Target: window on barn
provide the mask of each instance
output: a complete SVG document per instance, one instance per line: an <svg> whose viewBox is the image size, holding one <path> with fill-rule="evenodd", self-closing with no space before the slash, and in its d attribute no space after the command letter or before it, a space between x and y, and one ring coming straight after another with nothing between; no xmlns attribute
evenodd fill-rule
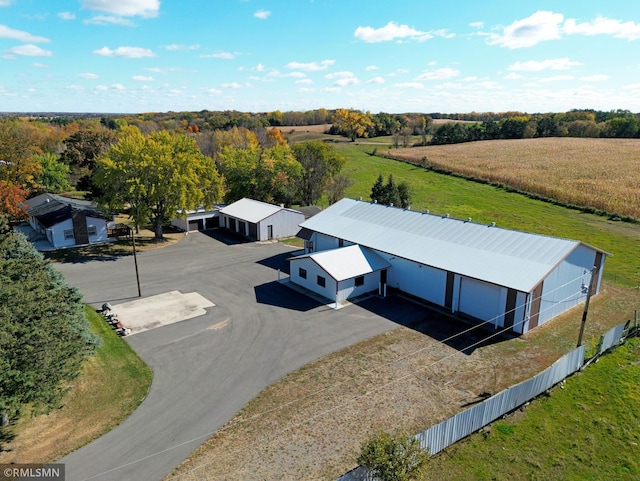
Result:
<svg viewBox="0 0 640 481"><path fill-rule="evenodd" d="M97 235L97 231L96 226L90 225L89 224L87 231L89 236L95 236Z"/></svg>
<svg viewBox="0 0 640 481"><path fill-rule="evenodd" d="M338 247L343 247L344 245L344 239L338 239Z"/></svg>
<svg viewBox="0 0 640 481"><path fill-rule="evenodd" d="M305 279L307 278L307 273L306 269L303 268L299 268L299 277Z"/></svg>
<svg viewBox="0 0 640 481"><path fill-rule="evenodd" d="M68 230L64 230L64 239L67 240L74 239L74 233L72 229Z"/></svg>
<svg viewBox="0 0 640 481"><path fill-rule="evenodd" d="M318 275L317 278L317 284L322 287L325 287L326 282L324 277Z"/></svg>
<svg viewBox="0 0 640 481"><path fill-rule="evenodd" d="M364 276L359 276L354 279L354 284L356 287L365 285L364 284Z"/></svg>

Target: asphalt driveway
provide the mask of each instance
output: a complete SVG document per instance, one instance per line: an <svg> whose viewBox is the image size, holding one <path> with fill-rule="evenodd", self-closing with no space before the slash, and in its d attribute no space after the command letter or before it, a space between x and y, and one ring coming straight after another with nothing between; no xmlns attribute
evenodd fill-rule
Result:
<svg viewBox="0 0 640 481"><path fill-rule="evenodd" d="M66 467L66 481L93 480L116 480L157 481L167 475L212 433L226 422L261 390L288 373L322 356L396 327L396 320L408 325L425 315L425 310L394 298L367 301L366 307L354 305L337 311L293 291L277 282L277 267L286 268L285 260L297 250L281 244L234 243L233 239L211 237L195 232L171 247L139 253L138 260L143 298L176 290L185 293L196 292L215 304L202 316L139 333L125 339L154 371L153 383L146 399L124 423L100 438L60 460ZM114 305L137 299L137 293L133 257L56 265L70 284L79 288L87 302L98 307L107 301Z"/></svg>

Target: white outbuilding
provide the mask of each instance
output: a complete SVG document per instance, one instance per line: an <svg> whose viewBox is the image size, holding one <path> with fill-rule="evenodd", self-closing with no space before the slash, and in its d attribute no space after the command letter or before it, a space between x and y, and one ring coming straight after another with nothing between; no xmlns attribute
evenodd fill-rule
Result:
<svg viewBox="0 0 640 481"><path fill-rule="evenodd" d="M239 234L252 240L259 241L292 237L298 232L300 223L305 220L305 215L299 211L247 198L243 198L220 209L220 226Z"/></svg>
<svg viewBox="0 0 640 481"><path fill-rule="evenodd" d="M379 292L384 293L387 287L441 307L459 315L518 333L524 333L585 301L593 269L596 277L592 294L599 293L606 252L581 242L522 232L378 204L348 199L343 199L302 223L298 236L305 240L305 255L291 259L291 281L308 288L319 276L333 279L338 283L345 280L335 274L336 267L349 270L342 264L362 265L361 258L365 253L376 254L376 268L367 273L372 286L377 283ZM325 288L322 294L333 302L345 295L340 284L333 290L333 283L331 289ZM307 269L307 279L301 280L297 269L306 268L302 261L316 270ZM354 249L344 250L349 246L359 246L361 255ZM378 259L387 263L389 267L382 267Z"/></svg>

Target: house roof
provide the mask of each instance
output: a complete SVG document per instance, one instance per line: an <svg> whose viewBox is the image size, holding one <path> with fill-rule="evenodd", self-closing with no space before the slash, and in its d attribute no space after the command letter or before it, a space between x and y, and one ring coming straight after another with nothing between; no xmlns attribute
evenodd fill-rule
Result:
<svg viewBox="0 0 640 481"><path fill-rule="evenodd" d="M352 245L350 246L336 249L298 256L291 259L294 260L305 258L309 258L317 264L328 274L337 281L342 281L390 267L390 264L372 250L358 245Z"/></svg>
<svg viewBox="0 0 640 481"><path fill-rule="evenodd" d="M73 211L83 210L89 215L93 217L102 218L106 217L97 209L96 204L90 201L69 198L54 194L45 193L24 201L24 205L27 212L31 217L35 217L44 227L50 227L67 219L71 218Z"/></svg>
<svg viewBox="0 0 640 481"><path fill-rule="evenodd" d="M291 209L286 209L283 207L247 198L243 198L219 210L221 213L226 215L252 223L257 223L266 218L283 210L287 210L303 215L299 212Z"/></svg>
<svg viewBox="0 0 640 481"><path fill-rule="evenodd" d="M300 227L338 238L419 263L529 293L560 262L582 243L575 241L516 231L377 204L347 199L343 199L302 223Z"/></svg>

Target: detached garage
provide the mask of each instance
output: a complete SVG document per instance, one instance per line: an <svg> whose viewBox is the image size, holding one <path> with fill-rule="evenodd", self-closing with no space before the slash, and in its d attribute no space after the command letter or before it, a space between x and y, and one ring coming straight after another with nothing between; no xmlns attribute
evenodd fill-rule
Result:
<svg viewBox="0 0 640 481"><path fill-rule="evenodd" d="M390 265L385 269L383 291L386 286L496 328L505 328L517 333L524 333L585 301L594 266L596 274L593 294L599 293L605 258L610 254L581 242L516 231L416 211L349 199L343 199L301 224L298 236L305 240L305 253L309 255L342 251L341 246L352 245L368 249ZM292 282L298 281L292 268ZM353 262L348 258L343 259L346 264Z"/></svg>
<svg viewBox="0 0 640 481"><path fill-rule="evenodd" d="M372 250L356 245L338 249L299 256L290 259L290 277L291 281L336 303L374 291L381 293L386 274L390 264Z"/></svg>
<svg viewBox="0 0 640 481"><path fill-rule="evenodd" d="M220 209L220 226L239 234L252 240L261 241L291 237L295 236L299 229L299 224L305 220L305 215L298 211L246 198L244 198Z"/></svg>

